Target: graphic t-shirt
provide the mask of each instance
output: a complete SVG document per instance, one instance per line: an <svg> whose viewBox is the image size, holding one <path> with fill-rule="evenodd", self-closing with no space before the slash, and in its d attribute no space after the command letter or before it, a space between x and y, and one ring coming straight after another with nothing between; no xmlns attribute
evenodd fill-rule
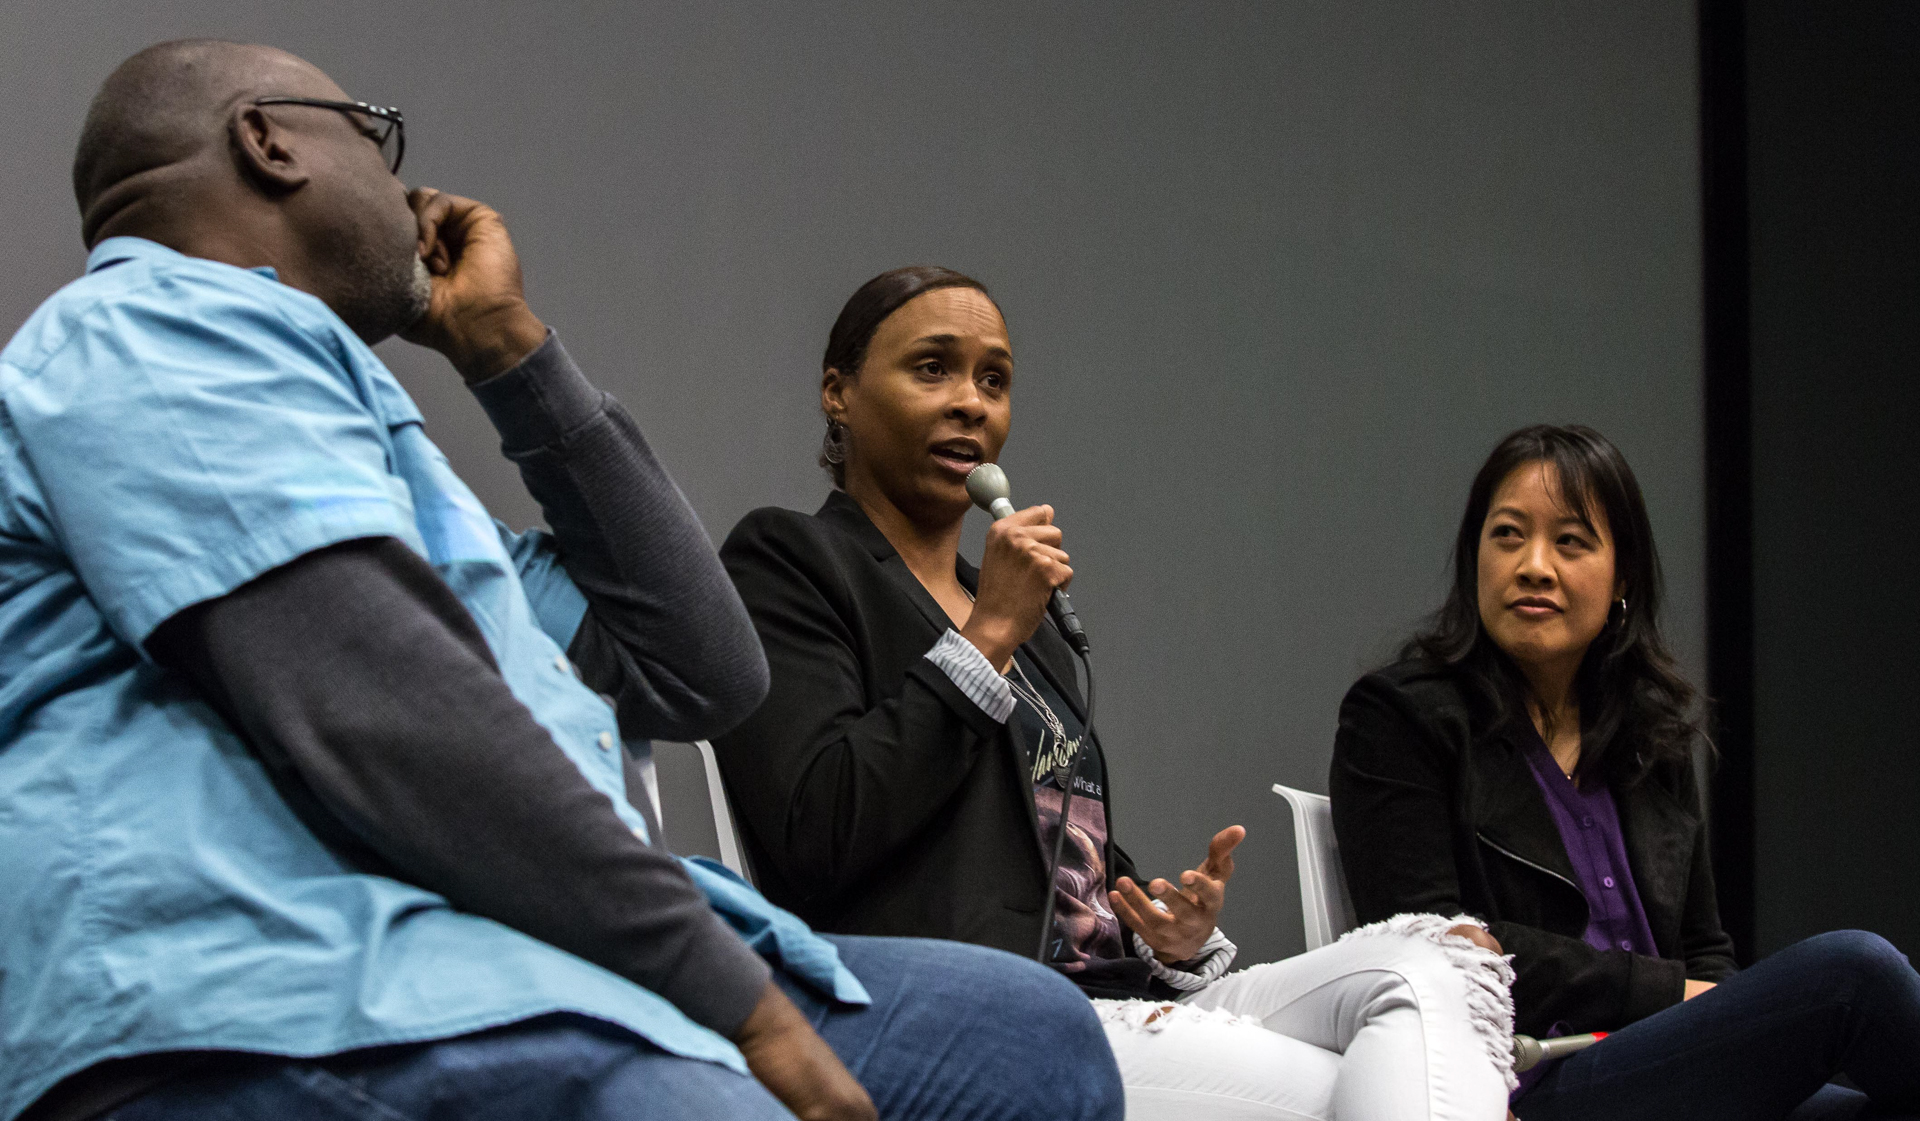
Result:
<svg viewBox="0 0 1920 1121"><path fill-rule="evenodd" d="M1116 982L1128 988L1145 985L1145 965L1127 952L1127 934L1108 903L1106 778L1099 754L1088 745L1075 776L1067 838L1054 884L1055 912L1049 957L1054 966L1078 981L1104 987ZM1084 724L1022 649L1006 676L1016 702L1010 726L1029 763L1043 858L1050 860L1060 825L1065 775L1087 735Z"/></svg>

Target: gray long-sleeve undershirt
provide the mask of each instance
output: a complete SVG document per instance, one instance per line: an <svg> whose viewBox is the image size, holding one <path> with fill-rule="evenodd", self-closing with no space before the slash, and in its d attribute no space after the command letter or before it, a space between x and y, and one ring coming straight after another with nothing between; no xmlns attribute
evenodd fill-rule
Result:
<svg viewBox="0 0 1920 1121"><path fill-rule="evenodd" d="M184 671L247 740L308 826L363 867L438 891L454 905L517 928L659 992L694 1020L730 1037L757 1002L770 975L768 966L719 919L673 857L633 835L507 688L471 615L429 565L394 538L355 541L311 553L165 623L148 644L158 660ZM766 667L752 625L699 522L624 410L589 384L552 335L532 356L474 389L553 529L563 566L590 606L568 649L588 685L616 697L626 734L681 738L714 736L745 717L766 693ZM165 1077L169 1064L160 1057L119 1068L106 1063L65 1082L33 1111L36 1118L83 1118Z"/></svg>

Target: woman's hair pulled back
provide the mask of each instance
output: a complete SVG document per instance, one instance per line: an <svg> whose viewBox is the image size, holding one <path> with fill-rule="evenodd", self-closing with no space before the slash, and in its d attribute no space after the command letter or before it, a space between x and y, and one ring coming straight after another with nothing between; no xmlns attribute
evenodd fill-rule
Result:
<svg viewBox="0 0 1920 1121"><path fill-rule="evenodd" d="M938 288L969 287L991 297L983 283L956 271L938 266L908 266L881 273L863 284L846 302L830 331L821 370L836 369L844 376L856 376L864 363L870 342L880 324L910 300ZM830 418L819 461L831 474L836 487L844 486L844 464L835 452L844 445Z"/></svg>
<svg viewBox="0 0 1920 1121"><path fill-rule="evenodd" d="M1487 635L1479 610L1479 550L1484 524L1496 490L1517 470L1532 463L1551 465L1559 500L1592 528L1601 513L1613 538L1616 574L1627 606L1610 611L1607 626L1588 649L1573 683L1582 725L1581 773L1630 784L1655 763L1689 760L1700 733L1690 714L1696 692L1678 669L1659 629L1658 615L1664 589L1661 568L1642 492L1622 453L1599 432L1583 426L1534 425L1501 439L1473 480L1451 558L1451 583L1445 603L1400 653L1454 671L1487 729L1496 728L1524 712L1528 686L1518 667Z"/></svg>

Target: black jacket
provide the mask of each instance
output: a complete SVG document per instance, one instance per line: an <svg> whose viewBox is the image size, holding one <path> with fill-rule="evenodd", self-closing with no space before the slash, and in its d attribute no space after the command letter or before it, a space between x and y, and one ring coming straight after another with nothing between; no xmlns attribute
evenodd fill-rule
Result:
<svg viewBox="0 0 1920 1121"><path fill-rule="evenodd" d="M1654 765L1638 782L1614 787L1628 858L1659 956L1596 950L1582 940L1590 912L1553 819L1513 733L1481 730L1462 691L1448 672L1407 661L1360 679L1342 703L1330 780L1334 825L1357 918L1364 924L1406 911L1480 916L1515 962L1517 1030L1538 1035L1560 1021L1572 1032L1618 1029L1682 1000L1685 979L1718 981L1734 972L1731 941L1720 926L1709 858L1708 839L1692 769L1686 764Z"/></svg>
<svg viewBox="0 0 1920 1121"><path fill-rule="evenodd" d="M714 743L762 892L824 932L941 937L1032 955L1038 940L1046 877L1026 761L1008 726L991 719L925 656L951 624L947 616L853 499L836 490L814 516L777 508L754 510L732 532L720 552L761 637L772 675L769 697L752 718ZM1023 648L1080 717L1085 717L1069 647L1045 622ZM1137 875L1125 854L1109 843L1108 878ZM970 591L977 585L977 571L962 558L957 572Z"/></svg>

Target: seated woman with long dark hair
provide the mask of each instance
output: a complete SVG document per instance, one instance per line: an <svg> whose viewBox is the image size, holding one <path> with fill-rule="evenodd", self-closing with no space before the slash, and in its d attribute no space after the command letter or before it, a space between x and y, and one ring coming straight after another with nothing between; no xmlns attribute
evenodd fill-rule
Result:
<svg viewBox="0 0 1920 1121"><path fill-rule="evenodd" d="M1176 879L1143 881L1110 833L1105 760L1086 723L1068 644L1045 618L1049 595L1071 577L1062 531L1042 505L994 523L978 570L958 555L969 471L998 457L1011 424L1012 349L999 309L977 282L942 268L908 268L877 276L850 299L831 331L820 386L829 432L823 456L837 485L816 515L766 508L745 517L720 552L766 647L772 691L759 712L716 744L762 891L824 931L944 937L1033 955L1049 893L1057 903L1047 956L1098 1002L1125 1082L1130 1116L1498 1121L1504 1114L1510 1061L1504 962L1470 940L1486 933L1457 919L1418 915L1296 958L1227 975L1234 949L1215 927L1242 830L1231 826L1213 837L1206 860ZM1045 872L1061 823L1065 763L1080 750L1063 859L1051 885Z"/></svg>
<svg viewBox="0 0 1920 1121"><path fill-rule="evenodd" d="M1352 899L1362 922L1405 911L1463 912L1482 918L1513 960L1517 1030L1534 1035L1615 1032L1574 1057L1530 1071L1513 1107L1527 1121L1598 1117L1746 1121L1854 1117L1871 1102L1875 1117L1912 1116L1920 1106L1920 977L1894 948L1873 934L1849 930L1810 938L1736 974L1731 942L1720 926L1693 756L1703 741L1689 714L1695 694L1666 651L1657 622L1662 582L1649 520L1635 476L1615 446L1589 428L1532 426L1502 440L1472 483L1454 551L1452 590L1429 628L1406 645L1399 663L1359 680L1342 705L1331 779L1334 821ZM1844 1073L1859 1090L1826 1084Z"/></svg>

